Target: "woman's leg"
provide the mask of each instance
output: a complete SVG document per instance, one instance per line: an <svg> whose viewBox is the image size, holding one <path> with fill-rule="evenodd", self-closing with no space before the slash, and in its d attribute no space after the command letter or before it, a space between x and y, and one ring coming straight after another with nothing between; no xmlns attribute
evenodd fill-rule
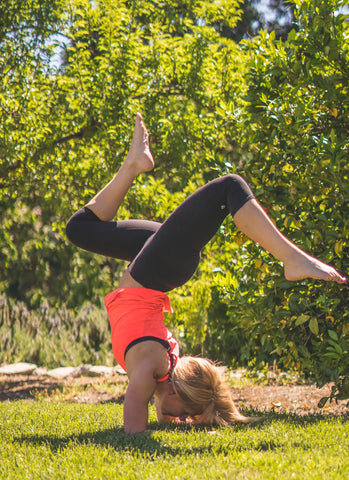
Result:
<svg viewBox="0 0 349 480"><path fill-rule="evenodd" d="M347 279L342 276L332 267L310 256L303 251L287 239L276 227L256 200L253 199L245 204L234 216L234 221L238 229L251 239L256 242L275 257L283 263L286 279L293 281L309 278L334 281L340 283L344 283Z"/></svg>
<svg viewBox="0 0 349 480"><path fill-rule="evenodd" d="M150 237L158 230L161 225L160 223L143 220L129 220L112 222L102 221L90 210L86 206L75 213L68 222L66 228L66 233L69 240L77 246L85 250L105 256L128 261L132 261L136 256Z"/></svg>
<svg viewBox="0 0 349 480"><path fill-rule="evenodd" d="M341 283L347 281L335 269L309 256L284 237L274 225L254 197L252 192L244 180L236 175L227 175L209 183L187 198L170 216L151 239L147 243L128 268L133 279L145 287L163 291L168 291L185 283L195 271L199 262L201 250L216 232L226 217L230 213L239 229L250 238L258 243L277 258L284 263L286 277L290 280L298 280L308 277L325 280L331 280Z"/></svg>
<svg viewBox="0 0 349 480"><path fill-rule="evenodd" d="M134 180L140 173L152 170L154 167L154 161L149 147L148 134L144 124L140 113L137 113L134 134L128 154L124 162L115 176L86 206L97 215L100 220L107 221L113 220L123 200Z"/></svg>
<svg viewBox="0 0 349 480"><path fill-rule="evenodd" d="M66 228L66 232L70 241L83 249L115 258L132 261L147 241L158 229L161 225L160 223L141 220L132 220L113 222L111 221L114 217L134 179L139 173L151 170L154 165L153 159L149 148L148 135L140 114L137 114L134 135L127 158L115 176L85 207L74 214L69 221Z"/></svg>
<svg viewBox="0 0 349 480"><path fill-rule="evenodd" d="M284 263L286 279L297 280L308 277L326 280L333 280L341 283L347 280L331 267L309 256L285 238L272 223L253 196L252 192L244 180L239 176L231 175L214 180L197 191L181 204L159 229L160 224L146 221L110 222L116 213L134 179L139 173L151 170L154 165L148 142L148 136L140 114L137 114L134 134L129 153L124 163L112 181L97 194L87 205L84 210L73 216L67 227L68 238L83 248L106 255L133 261L130 267L132 278L129 286L142 285L146 287L164 291L170 290L186 282L194 272L199 261L201 250L217 231L226 216L230 213L239 229L249 237L258 243Z"/></svg>
<svg viewBox="0 0 349 480"><path fill-rule="evenodd" d="M129 267L129 272L135 281L146 287L162 291L168 291L185 283L194 273L199 263L201 251L214 235L226 217L230 213L235 214L246 202L254 196L246 182L240 177L236 175L228 175L216 179L203 186L190 196L172 213L155 234L147 243Z"/></svg>

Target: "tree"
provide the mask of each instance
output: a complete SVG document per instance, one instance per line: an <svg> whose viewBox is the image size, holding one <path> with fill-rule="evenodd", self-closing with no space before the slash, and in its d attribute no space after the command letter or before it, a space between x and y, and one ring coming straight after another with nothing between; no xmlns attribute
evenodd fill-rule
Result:
<svg viewBox="0 0 349 480"><path fill-rule="evenodd" d="M161 178L166 177L167 193L194 187L216 167L215 151L220 149L226 129L215 121L215 110L221 98L235 98L238 104L243 83L244 55L234 42L220 37L212 24L223 19L227 25L234 26L238 18L238 0L226 0L222 6L211 1L191 2L184 7L182 1L167 2L165 10L162 3L155 1L132 3L121 0L102 0L95 2L84 0L64 0L51 4L27 2L22 11L16 3L4 12L3 59L8 68L4 69L1 90L1 177L3 181L0 196L3 223L7 226L2 232L2 262L7 268L0 273L4 291L36 303L43 294L74 302L81 299L77 284L82 272L71 278L67 266L73 252L79 259L81 255L65 244L64 225L73 209L87 200L114 172L122 160L129 144L136 109L142 110L150 130L153 151L159 162L154 174L155 182L149 184L148 203L136 204L135 195L131 193L122 215L128 216L131 206L133 215L154 215L161 220L174 205L175 195L165 206L152 200L152 191L162 188ZM87 256L84 273L88 292L99 292L96 272L91 267L91 259ZM59 45L63 51L64 63L58 66L53 62ZM115 268L108 264L109 278L117 274ZM94 261L96 270L106 261ZM33 238L28 238L28 228L33 232ZM105 284L105 277L99 285Z"/></svg>
<svg viewBox="0 0 349 480"><path fill-rule="evenodd" d="M270 0L267 2L259 0L243 0L240 6L242 12L240 18L235 27L228 26L221 23L216 26L224 37L230 38L237 42L245 39L250 39L258 35L261 30L266 30L270 32L274 32L277 38L286 39L289 32L292 28L297 28L294 19L294 5L290 2L286 2L283 0Z"/></svg>

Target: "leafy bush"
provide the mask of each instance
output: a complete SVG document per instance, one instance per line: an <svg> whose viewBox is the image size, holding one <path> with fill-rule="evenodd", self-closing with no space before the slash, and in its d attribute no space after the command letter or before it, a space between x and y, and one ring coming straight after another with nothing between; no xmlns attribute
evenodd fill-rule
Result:
<svg viewBox="0 0 349 480"><path fill-rule="evenodd" d="M45 303L38 309L29 311L25 304L9 300L2 296L0 300L0 336L1 340L0 357L0 363L7 363L24 361L51 368L59 366L75 366L83 364L93 364L112 365L114 361L111 346L111 338L107 316L105 310L88 304L77 311L70 310L63 306L59 308L51 308Z"/></svg>
<svg viewBox="0 0 349 480"><path fill-rule="evenodd" d="M296 0L297 31L291 31L286 42L276 41L274 35L263 32L252 42L245 114L230 113L231 124L240 132L242 160L238 167L249 179L259 199L282 231L299 246L344 273L348 271L349 233L348 212L348 159L349 105L348 101L349 61L348 24L338 10L345 3L340 1ZM247 345L239 352L242 361L252 358L255 362L275 360L284 367L293 367L315 376L319 384L334 381L337 398L348 397L348 378L345 370L349 357L347 333L349 329L348 286L309 281L292 284L276 277L272 259L247 241L239 252L246 258L236 276L249 281L240 283L237 291L232 291L228 284L218 285L234 326L238 324L248 339Z"/></svg>

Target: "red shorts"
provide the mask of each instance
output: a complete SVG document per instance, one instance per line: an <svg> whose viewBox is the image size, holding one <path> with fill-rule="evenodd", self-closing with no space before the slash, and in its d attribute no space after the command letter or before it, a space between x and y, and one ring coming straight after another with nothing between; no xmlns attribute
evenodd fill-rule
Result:
<svg viewBox="0 0 349 480"><path fill-rule="evenodd" d="M160 343L167 347L173 363L176 363L179 356L179 345L170 332L164 325L164 316L163 312L173 312L168 296L165 293L155 290L143 288L128 288L126 289L118 289L110 293L106 296L104 301L109 317L111 328L113 353L116 360L126 371L125 358L125 354L130 344L134 344L144 340L160 340Z"/></svg>

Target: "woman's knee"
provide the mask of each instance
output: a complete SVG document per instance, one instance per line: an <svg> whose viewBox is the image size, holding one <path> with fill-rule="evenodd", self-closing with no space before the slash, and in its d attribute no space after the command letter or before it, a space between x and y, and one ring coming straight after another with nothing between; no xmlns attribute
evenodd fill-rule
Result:
<svg viewBox="0 0 349 480"><path fill-rule="evenodd" d="M80 242L78 242L78 241L80 237L80 231L79 226L80 222L74 218L74 214L69 220L66 225L65 232L66 230L66 235L69 241L75 244Z"/></svg>
<svg viewBox="0 0 349 480"><path fill-rule="evenodd" d="M250 187L243 177L237 174L228 174L223 177L223 183L226 189L228 208L233 217L237 211L249 200L255 197Z"/></svg>
<svg viewBox="0 0 349 480"><path fill-rule="evenodd" d="M248 185L244 178L238 174L227 174L219 178L221 178L223 182L223 183L227 185L229 189L230 188L236 188L236 186L244 185Z"/></svg>
<svg viewBox="0 0 349 480"><path fill-rule="evenodd" d="M67 223L66 226L66 234L68 239L73 243L79 246L86 236L86 228L82 228L87 225L86 224L87 221L95 221L99 219L94 215L92 211L85 207L74 213Z"/></svg>

